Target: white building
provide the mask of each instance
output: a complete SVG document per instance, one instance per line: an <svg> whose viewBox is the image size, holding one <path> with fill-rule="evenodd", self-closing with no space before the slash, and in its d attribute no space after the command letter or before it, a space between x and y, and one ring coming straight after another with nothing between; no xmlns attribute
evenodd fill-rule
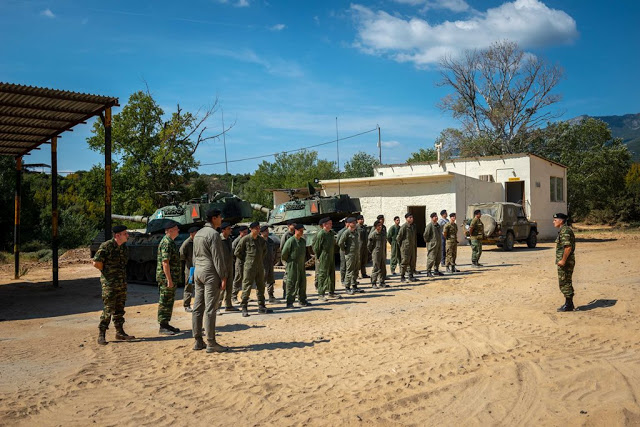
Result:
<svg viewBox="0 0 640 427"><path fill-rule="evenodd" d="M406 212L413 212L420 243L429 213L445 209L450 213L456 211L459 225L464 220L468 205L481 202L510 202L521 203L529 220L538 221L539 239L555 238L557 233L552 224L553 213L567 211L566 192L566 167L550 160L531 154L514 154L498 156L451 159L446 161L408 164L382 165L374 169L374 177L321 181L324 195L332 195L342 193L359 198L366 223L371 224L379 214L384 214L388 228L394 216L400 216L402 224ZM460 230L459 241L464 242L462 226Z"/></svg>

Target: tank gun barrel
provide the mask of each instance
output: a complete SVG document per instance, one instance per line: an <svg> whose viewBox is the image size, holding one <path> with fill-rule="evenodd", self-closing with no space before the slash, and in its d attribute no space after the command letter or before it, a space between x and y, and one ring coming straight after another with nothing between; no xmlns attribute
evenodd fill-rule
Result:
<svg viewBox="0 0 640 427"><path fill-rule="evenodd" d="M112 219L124 220L125 221L137 222L146 224L148 222L149 218L150 217L138 215L136 216L132 216L113 214L111 215Z"/></svg>
<svg viewBox="0 0 640 427"><path fill-rule="evenodd" d="M252 209L262 212L268 215L269 215L270 209L267 208L262 205L254 203L252 203L251 206Z"/></svg>

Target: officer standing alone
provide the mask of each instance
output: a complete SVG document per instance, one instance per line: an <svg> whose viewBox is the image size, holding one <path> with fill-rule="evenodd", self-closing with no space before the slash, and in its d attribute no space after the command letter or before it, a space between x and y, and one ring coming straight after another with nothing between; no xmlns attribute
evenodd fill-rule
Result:
<svg viewBox="0 0 640 427"><path fill-rule="evenodd" d="M558 308L558 312L574 311L575 307L573 302L574 290L572 283L572 277L575 265L575 236L573 230L566 223L568 218L566 214L562 213L556 213L553 218L554 227L559 229L558 235L556 239L556 263L560 290L565 297L565 304Z"/></svg>

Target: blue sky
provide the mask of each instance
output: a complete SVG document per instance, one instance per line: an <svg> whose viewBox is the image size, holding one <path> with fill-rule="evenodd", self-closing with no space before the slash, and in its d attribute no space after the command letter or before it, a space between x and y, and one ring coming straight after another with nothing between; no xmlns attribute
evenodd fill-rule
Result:
<svg viewBox="0 0 640 427"><path fill-rule="evenodd" d="M556 90L564 96L557 108L564 111L564 120L579 115L617 115L640 112L638 83L640 32L636 23L640 15L640 1L532 0L495 1L451 0L309 1L215 0L182 2L156 1L4 1L0 2L0 81L115 96L123 107L131 93L145 88L145 82L166 113L174 110L177 103L192 113L218 99L224 109L225 123L237 122L226 138L229 160L294 149L336 139L336 116L341 137L381 127L383 164L404 162L414 150L429 148L442 129L459 125L454 119L438 110L436 104L449 91L435 85L439 79L437 61L443 53L454 54L469 48L484 48L495 40L509 38L530 53L543 56L565 68L565 78ZM103 159L84 142L91 128L89 123L63 135L59 143L59 170L87 169ZM340 143L341 166L358 150L377 156L377 131ZM222 141L210 141L199 149L196 156L203 164L224 161ZM230 173L251 173L261 160L229 163ZM24 161L50 163L47 146ZM320 157L336 161L335 145L318 148ZM201 173L224 173L224 164L200 167ZM220 113L207 124L213 134L221 131Z"/></svg>

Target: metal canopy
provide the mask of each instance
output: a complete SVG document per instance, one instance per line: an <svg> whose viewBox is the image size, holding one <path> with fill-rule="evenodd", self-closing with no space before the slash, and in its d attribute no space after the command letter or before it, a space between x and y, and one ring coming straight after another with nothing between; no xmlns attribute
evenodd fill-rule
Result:
<svg viewBox="0 0 640 427"><path fill-rule="evenodd" d="M9 155L15 157L24 155L35 149L66 131L71 131L74 126L104 112L107 108L119 106L118 98L88 94L0 82L0 155Z"/></svg>

